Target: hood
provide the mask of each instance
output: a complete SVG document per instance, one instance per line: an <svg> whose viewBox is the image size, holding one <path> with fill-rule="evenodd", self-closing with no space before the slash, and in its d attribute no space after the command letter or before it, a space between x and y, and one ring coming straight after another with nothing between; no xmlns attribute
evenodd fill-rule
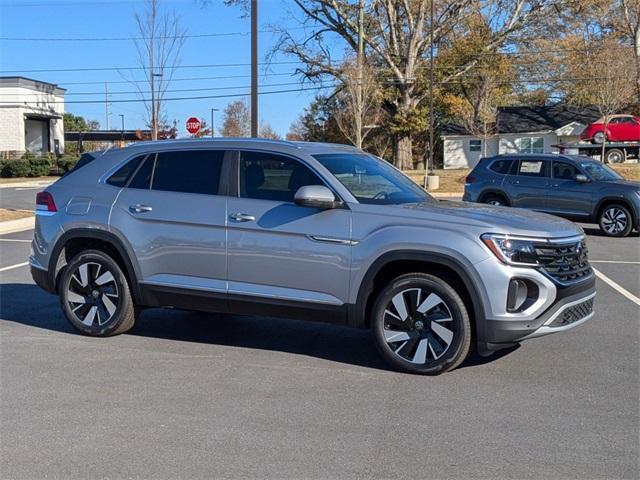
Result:
<svg viewBox="0 0 640 480"><path fill-rule="evenodd" d="M455 223L472 227L481 228L484 233L504 233L527 236L557 238L574 236L583 233L581 228L569 221L555 216L522 209L507 207L499 207L482 204L444 200L417 204L396 205L415 216L434 221L441 221L451 224Z"/></svg>
<svg viewBox="0 0 640 480"><path fill-rule="evenodd" d="M616 185L621 187L625 189L636 190L640 190L640 182L623 179L617 180L600 180L599 182L606 184L608 186Z"/></svg>

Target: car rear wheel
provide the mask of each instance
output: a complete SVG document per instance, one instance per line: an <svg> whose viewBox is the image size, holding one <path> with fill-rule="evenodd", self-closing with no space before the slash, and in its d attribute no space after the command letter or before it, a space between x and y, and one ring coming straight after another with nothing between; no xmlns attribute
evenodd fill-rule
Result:
<svg viewBox="0 0 640 480"><path fill-rule="evenodd" d="M493 194L486 197L485 196L483 203L495 206L507 206L507 203L504 198L498 195L493 195Z"/></svg>
<svg viewBox="0 0 640 480"><path fill-rule="evenodd" d="M598 131L600 132L595 133L593 137L592 142L596 144L602 144L605 140L605 135L603 131Z"/></svg>
<svg viewBox="0 0 640 480"><path fill-rule="evenodd" d="M632 222L632 218L629 210L624 205L618 204L612 204L604 207L601 211L599 217L599 224L600 228L606 235L614 237L623 237L628 235L631 231L633 227Z"/></svg>
<svg viewBox="0 0 640 480"><path fill-rule="evenodd" d="M102 251L90 250L81 253L74 257L65 269L60 280L59 289L61 305L67 319L75 329L86 335L95 336L109 336L123 333L131 329L134 325L136 313L128 282L121 268L112 258Z"/></svg>
<svg viewBox="0 0 640 480"><path fill-rule="evenodd" d="M626 156L624 151L620 149L611 149L606 152L605 157L606 163L616 164L619 163L624 163L626 159Z"/></svg>
<svg viewBox="0 0 640 480"><path fill-rule="evenodd" d="M398 277L387 285L379 294L372 311L372 328L377 348L388 363L397 370L413 373L435 375L454 369L466 358L470 350L471 329L469 316L464 303L458 293L442 279L432 275L420 273L412 273Z"/></svg>

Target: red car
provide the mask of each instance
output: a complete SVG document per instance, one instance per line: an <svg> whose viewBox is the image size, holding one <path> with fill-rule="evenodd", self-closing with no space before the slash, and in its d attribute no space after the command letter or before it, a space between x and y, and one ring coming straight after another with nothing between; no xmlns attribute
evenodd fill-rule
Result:
<svg viewBox="0 0 640 480"><path fill-rule="evenodd" d="M610 115L606 131L606 140L610 142L627 141L640 141L640 118L632 115ZM587 140L593 143L599 144L603 142L605 138L605 117L603 117L587 126L579 137L583 140Z"/></svg>

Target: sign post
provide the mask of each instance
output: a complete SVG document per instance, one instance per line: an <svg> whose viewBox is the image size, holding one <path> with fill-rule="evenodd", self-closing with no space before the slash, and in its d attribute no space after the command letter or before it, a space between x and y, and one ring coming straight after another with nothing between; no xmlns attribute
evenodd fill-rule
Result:
<svg viewBox="0 0 640 480"><path fill-rule="evenodd" d="M189 133L193 135L195 135L199 132L201 127L201 123L199 119L195 117L191 117L187 120L186 124L186 128Z"/></svg>

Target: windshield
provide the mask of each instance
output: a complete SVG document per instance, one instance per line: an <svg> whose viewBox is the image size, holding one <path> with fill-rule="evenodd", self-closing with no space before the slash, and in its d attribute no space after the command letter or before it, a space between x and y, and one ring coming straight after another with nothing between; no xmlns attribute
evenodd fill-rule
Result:
<svg viewBox="0 0 640 480"><path fill-rule="evenodd" d="M595 162L584 162L586 163L581 163L581 167L590 175L593 180L600 181L620 180L622 178L619 174L609 167L605 165Z"/></svg>
<svg viewBox="0 0 640 480"><path fill-rule="evenodd" d="M434 200L427 193L410 179L391 166L385 161L367 154L349 153L337 153L333 154L319 154L313 156L338 179L361 204L393 204L416 203Z"/></svg>

